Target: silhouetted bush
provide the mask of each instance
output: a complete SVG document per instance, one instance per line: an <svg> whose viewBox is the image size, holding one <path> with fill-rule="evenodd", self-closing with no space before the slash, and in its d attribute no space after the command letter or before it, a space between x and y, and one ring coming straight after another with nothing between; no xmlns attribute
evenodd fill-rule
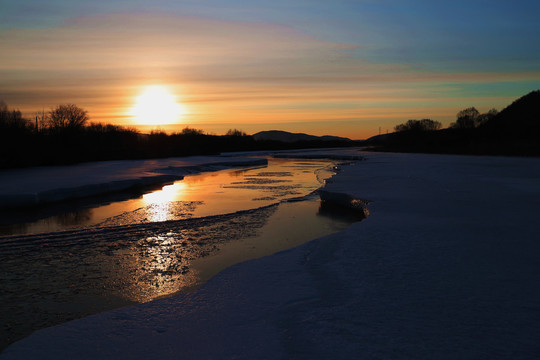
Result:
<svg viewBox="0 0 540 360"><path fill-rule="evenodd" d="M34 141L33 127L27 119L23 118L20 110L10 110L4 102L0 100L0 167L12 167L32 156L32 145Z"/></svg>
<svg viewBox="0 0 540 360"><path fill-rule="evenodd" d="M194 135L192 136L200 135L204 135L204 132L201 130L188 127L186 127L177 135Z"/></svg>
<svg viewBox="0 0 540 360"><path fill-rule="evenodd" d="M467 129L476 127L477 119L480 114L478 110L474 107L471 107L460 111L457 115L457 119L455 123L450 124L450 128L463 129Z"/></svg>
<svg viewBox="0 0 540 360"><path fill-rule="evenodd" d="M471 107L463 110L457 113L456 117L457 119L455 123L450 123L450 128L461 129L468 129L478 127L487 122L499 113L496 109L492 109L485 113L481 114L475 107Z"/></svg>
<svg viewBox="0 0 540 360"><path fill-rule="evenodd" d="M243 131L236 129L229 129L226 134L226 136L247 136L247 134Z"/></svg>
<svg viewBox="0 0 540 360"><path fill-rule="evenodd" d="M26 128L30 127L30 123L28 120L23 118L21 112L18 110L9 110L7 105L4 101L0 101L0 129L3 131L26 130Z"/></svg>
<svg viewBox="0 0 540 360"><path fill-rule="evenodd" d="M432 131L439 130L442 125L440 122L429 119L424 119L420 120L408 120L406 123L398 125L394 128L396 132L411 131Z"/></svg>

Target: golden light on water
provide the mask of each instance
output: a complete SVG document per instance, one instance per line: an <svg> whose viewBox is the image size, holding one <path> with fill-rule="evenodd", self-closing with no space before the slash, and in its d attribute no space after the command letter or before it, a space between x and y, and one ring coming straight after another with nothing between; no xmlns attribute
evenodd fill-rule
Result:
<svg viewBox="0 0 540 360"><path fill-rule="evenodd" d="M136 97L135 104L131 110L131 114L139 125L167 125L181 123L182 117L186 114L186 110L185 106L178 102L176 98L166 86L160 85L146 86L143 91Z"/></svg>
<svg viewBox="0 0 540 360"><path fill-rule="evenodd" d="M173 231L156 233L155 235L142 238L138 241L139 246L132 247L123 254L122 271L117 271L113 274L119 278L115 282L126 284L118 295L129 300L142 303L175 293L193 286L198 282L198 272L192 269L188 271L191 261L181 253L184 248L180 245L184 239L181 234Z"/></svg>
<svg viewBox="0 0 540 360"><path fill-rule="evenodd" d="M142 197L146 205L158 204L162 204L167 203L171 201L179 200L178 195L185 191L186 186L184 182L180 181L170 185L162 186L164 187L160 190L145 194L144 193Z"/></svg>
<svg viewBox="0 0 540 360"><path fill-rule="evenodd" d="M174 206L173 201L179 201L180 194L182 194L182 190L187 186L182 182L177 182L173 184L165 186L161 190L146 194L143 195L143 200L146 206L146 216L148 221L157 222L165 221L174 219Z"/></svg>

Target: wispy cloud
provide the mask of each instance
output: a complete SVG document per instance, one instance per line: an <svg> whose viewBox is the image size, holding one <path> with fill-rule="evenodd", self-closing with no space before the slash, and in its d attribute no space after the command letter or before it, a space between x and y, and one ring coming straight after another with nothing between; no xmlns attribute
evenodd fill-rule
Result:
<svg viewBox="0 0 540 360"><path fill-rule="evenodd" d="M141 86L153 83L169 84L191 109L186 121L199 124L222 123L299 123L344 122L357 125L354 131L359 134L373 132L375 122L388 124L414 115L429 107L435 115L448 117L457 99L464 97L455 90L466 83L509 83L540 79L540 73L530 72L459 73L421 69L415 66L396 63L376 63L365 61L370 50L354 44L321 40L291 27L270 23L218 20L204 17L147 13L133 13L74 18L59 26L38 29L16 28L0 32L0 78L0 96L10 104L31 111L62 102L74 102L89 109L94 119L103 121L112 120L125 124L129 122L128 109Z"/></svg>

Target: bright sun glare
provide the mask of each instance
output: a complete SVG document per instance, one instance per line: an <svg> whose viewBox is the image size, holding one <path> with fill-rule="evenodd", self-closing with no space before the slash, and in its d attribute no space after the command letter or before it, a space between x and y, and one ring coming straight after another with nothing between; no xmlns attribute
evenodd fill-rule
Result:
<svg viewBox="0 0 540 360"><path fill-rule="evenodd" d="M157 85L153 85L151 86L147 86L143 91L136 99L135 105L132 109L132 114L140 125L165 125L179 123L181 116L185 114L185 110L183 106L177 102L175 97L165 86Z"/></svg>

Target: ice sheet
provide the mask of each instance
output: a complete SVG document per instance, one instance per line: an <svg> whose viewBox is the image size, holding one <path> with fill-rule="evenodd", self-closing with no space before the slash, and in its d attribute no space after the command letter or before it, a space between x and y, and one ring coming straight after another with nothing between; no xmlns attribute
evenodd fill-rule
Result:
<svg viewBox="0 0 540 360"><path fill-rule="evenodd" d="M369 200L370 218L343 231L275 255L237 265L222 272L196 292L105 313L40 331L13 345L0 355L0 359L95 359L100 358L129 359L204 359L208 358L279 359L289 358L304 359L411 359L537 359L540 355L538 336L540 332L540 247L536 222L540 203L540 159L402 154L364 154L368 160L344 168L325 188L329 192L345 193L357 198Z"/></svg>
<svg viewBox="0 0 540 360"><path fill-rule="evenodd" d="M156 184L163 184L182 179L184 175L200 172L239 166L252 166L266 164L266 159L259 158L207 156L197 156L195 157L141 160L96 162L67 166L40 167L6 170L0 171L0 209L5 208L31 206L46 203L116 192Z"/></svg>

